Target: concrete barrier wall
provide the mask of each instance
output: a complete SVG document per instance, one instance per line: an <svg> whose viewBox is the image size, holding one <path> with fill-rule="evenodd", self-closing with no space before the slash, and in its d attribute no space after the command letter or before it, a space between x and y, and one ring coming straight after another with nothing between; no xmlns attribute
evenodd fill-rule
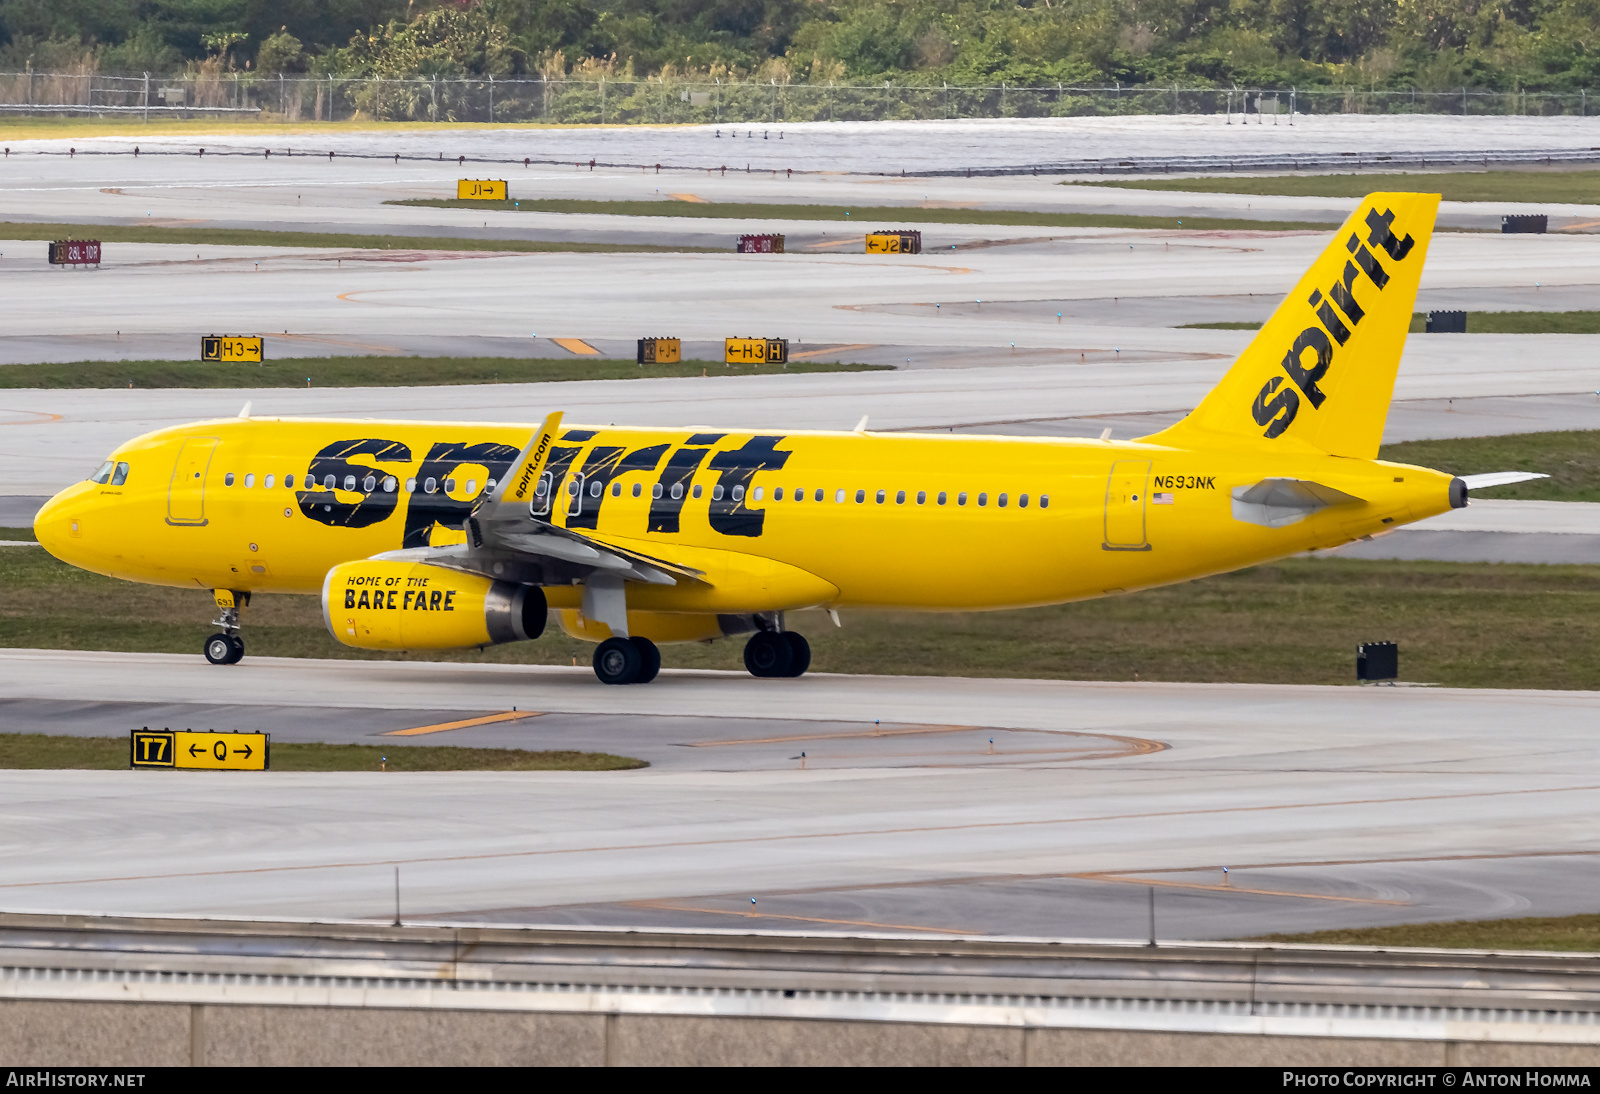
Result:
<svg viewBox="0 0 1600 1094"><path fill-rule="evenodd" d="M0 1000L0 1066L629 1066L767 1065L1112 1066L1600 1066L1600 1046L1199 1034L1157 1031L998 1028L962 1025L680 1016L274 1006Z"/></svg>

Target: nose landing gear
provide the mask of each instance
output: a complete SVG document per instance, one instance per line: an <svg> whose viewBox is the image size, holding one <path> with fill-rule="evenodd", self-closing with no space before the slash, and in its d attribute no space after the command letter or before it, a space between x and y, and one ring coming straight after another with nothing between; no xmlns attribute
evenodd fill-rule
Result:
<svg viewBox="0 0 1600 1094"><path fill-rule="evenodd" d="M219 618L213 621L213 625L222 628L221 632L206 638L202 651L209 663L217 665L237 664L244 655L244 645L240 632L240 613L242 606L248 604L249 596L248 592L236 594L227 590L214 590L214 597L220 612Z"/></svg>

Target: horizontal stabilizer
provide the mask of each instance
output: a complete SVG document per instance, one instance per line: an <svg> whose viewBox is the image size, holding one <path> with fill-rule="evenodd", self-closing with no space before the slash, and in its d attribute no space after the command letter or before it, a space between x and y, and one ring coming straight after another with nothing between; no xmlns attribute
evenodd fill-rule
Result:
<svg viewBox="0 0 1600 1094"><path fill-rule="evenodd" d="M1298 522L1318 511L1331 506L1363 503L1362 499L1333 488L1310 481L1284 478L1267 478L1253 485L1237 487L1232 491L1232 514L1235 520L1275 528L1287 526Z"/></svg>
<svg viewBox="0 0 1600 1094"><path fill-rule="evenodd" d="M1476 490L1551 477L1547 474L1537 473L1507 471L1473 475L1459 476L1460 481L1470 490Z"/></svg>

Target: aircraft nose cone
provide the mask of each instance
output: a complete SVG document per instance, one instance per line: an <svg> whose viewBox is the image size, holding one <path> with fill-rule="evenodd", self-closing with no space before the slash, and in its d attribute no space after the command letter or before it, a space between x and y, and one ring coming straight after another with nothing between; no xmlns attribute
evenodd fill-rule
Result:
<svg viewBox="0 0 1600 1094"><path fill-rule="evenodd" d="M46 503L35 516L33 528L36 539L51 555L71 563L75 554L74 544L81 545L83 534L83 517L75 496L82 491L76 485L57 494Z"/></svg>

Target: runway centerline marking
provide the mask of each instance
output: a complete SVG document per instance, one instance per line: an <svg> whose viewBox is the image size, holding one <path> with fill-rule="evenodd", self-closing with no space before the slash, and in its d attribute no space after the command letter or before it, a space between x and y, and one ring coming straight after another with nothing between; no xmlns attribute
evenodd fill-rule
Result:
<svg viewBox="0 0 1600 1094"><path fill-rule="evenodd" d="M435 863L454 863L550 856L786 842L910 834L1035 827L1129 820L1159 819L1354 806L1520 796L1551 793L1600 791L1600 783L1574 786L1361 799L1150 812L1032 820L848 830L697 840L672 841L401 858L393 858L278 866L0 883L0 890L89 884L232 876Z"/></svg>
<svg viewBox="0 0 1600 1094"><path fill-rule="evenodd" d="M513 721L542 716L546 713L539 711L511 711L473 718L381 733L382 736L416 736L456 730L489 724Z"/></svg>

